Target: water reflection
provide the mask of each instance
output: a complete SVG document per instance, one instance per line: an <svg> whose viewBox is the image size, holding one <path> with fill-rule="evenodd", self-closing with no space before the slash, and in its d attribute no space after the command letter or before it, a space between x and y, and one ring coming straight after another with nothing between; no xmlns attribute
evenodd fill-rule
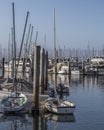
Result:
<svg viewBox="0 0 104 130"><path fill-rule="evenodd" d="M31 128L31 122L30 118L26 115L17 116L13 115L7 115L9 116L4 116L6 117L2 116L0 118L0 127L5 130L7 129L7 130L11 129L9 130L26 130L30 128ZM5 125L2 125L3 124Z"/></svg>
<svg viewBox="0 0 104 130"><path fill-rule="evenodd" d="M52 114L48 114L44 116L49 120L51 120L57 122L75 122L75 118L74 114L68 115L60 115Z"/></svg>
<svg viewBox="0 0 104 130"><path fill-rule="evenodd" d="M47 113L43 114L42 114L38 116L39 115L35 115L33 118L33 121L32 130L50 130L49 123L48 125L49 121L53 121L52 122L54 121L56 123L60 123L58 122L63 123L67 122L67 123L71 122L75 122L76 120L75 121L75 116L73 114L69 115L59 115Z"/></svg>
<svg viewBox="0 0 104 130"><path fill-rule="evenodd" d="M31 130L48 130L47 124L47 120L43 114L39 115L37 115L33 116L33 129Z"/></svg>
<svg viewBox="0 0 104 130"><path fill-rule="evenodd" d="M89 76L73 76L69 77L68 75L57 75L57 83L59 83L61 82L70 86L69 92L71 93L68 95L67 96L69 101L71 99L76 105L76 109L74 115L61 115L49 114L36 115L34 117L25 115L21 117L9 116L5 118L1 117L0 120L0 129L9 130L53 130L53 122L58 124L57 128L55 127L58 130L62 129L69 130L69 129L76 130L80 129L81 130L85 129L85 130L94 128L96 130L100 129L98 130L104 129L104 114L101 113L104 113L104 76L95 77ZM54 81L54 75L49 75L49 83L55 82ZM64 94L60 95L61 98L64 98L65 96Z"/></svg>
<svg viewBox="0 0 104 130"><path fill-rule="evenodd" d="M57 84L62 83L67 84L65 85L69 85L69 76L67 75L58 74L57 77ZM49 74L48 77L48 81L50 84L54 82L55 80L55 75L53 74Z"/></svg>
<svg viewBox="0 0 104 130"><path fill-rule="evenodd" d="M39 130L39 116L37 114L34 118L33 116L33 130Z"/></svg>
<svg viewBox="0 0 104 130"><path fill-rule="evenodd" d="M76 86L80 84L83 84L83 87L87 85L88 86L94 85L92 86L96 85L100 86L104 86L104 76L98 76L100 77L93 76L89 76L77 75L73 75L71 76L67 75L57 74L57 84L62 83L66 84L64 85L69 85L69 86L73 85L77 85ZM48 77L49 84L53 84L55 80L55 78L54 80L55 76L51 74L49 74Z"/></svg>

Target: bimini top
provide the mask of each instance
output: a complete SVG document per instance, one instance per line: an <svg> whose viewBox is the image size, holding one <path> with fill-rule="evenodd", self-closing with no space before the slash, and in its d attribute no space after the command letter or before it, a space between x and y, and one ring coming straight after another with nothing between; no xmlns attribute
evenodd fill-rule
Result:
<svg viewBox="0 0 104 130"><path fill-rule="evenodd" d="M104 63L104 59L100 57L94 57L96 58L92 58L91 61L93 63Z"/></svg>

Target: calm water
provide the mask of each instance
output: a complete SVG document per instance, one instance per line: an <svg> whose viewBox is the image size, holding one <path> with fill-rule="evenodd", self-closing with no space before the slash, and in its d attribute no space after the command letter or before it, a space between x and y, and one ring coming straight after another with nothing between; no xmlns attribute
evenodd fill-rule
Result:
<svg viewBox="0 0 104 130"><path fill-rule="evenodd" d="M26 117L18 117L9 119L9 117L6 118L8 119L2 120L1 118L0 123L0 130L2 129L5 130L29 130L104 130L104 77L95 78L93 77L83 77L85 78L77 77L71 77L70 81L69 79L68 81L68 76L58 76L58 78L57 82L63 82L68 85L70 85L69 95L64 95L63 98L70 100L76 104L76 109L73 115L60 116L49 114L44 115L35 117L33 118L27 115L24 116ZM55 77L50 77L50 83L54 78Z"/></svg>

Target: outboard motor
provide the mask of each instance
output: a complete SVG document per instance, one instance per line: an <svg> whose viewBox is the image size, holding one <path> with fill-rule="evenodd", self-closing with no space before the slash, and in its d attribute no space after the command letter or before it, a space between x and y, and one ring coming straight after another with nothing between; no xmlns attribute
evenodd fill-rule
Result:
<svg viewBox="0 0 104 130"><path fill-rule="evenodd" d="M54 89L52 89L50 95L49 96L53 98L57 97L55 96L55 92Z"/></svg>

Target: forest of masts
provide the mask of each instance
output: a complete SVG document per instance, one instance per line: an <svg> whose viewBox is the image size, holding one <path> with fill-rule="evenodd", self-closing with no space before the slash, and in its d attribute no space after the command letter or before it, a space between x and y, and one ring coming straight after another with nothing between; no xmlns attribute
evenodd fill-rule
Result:
<svg viewBox="0 0 104 130"><path fill-rule="evenodd" d="M5 45L7 45L4 49L2 46L3 43L4 46L5 42L4 44L3 42L0 46L0 63L2 62L2 58L5 58L5 62L8 62L13 59L15 53L17 59L17 57L22 58L29 58L29 55L33 55L34 47L35 46L37 45L38 34L38 30L34 35L34 27L30 24L28 20L29 12L27 12L26 20L25 23L23 32L22 39L20 39L21 42L19 43L15 40L18 38L15 38L16 32L15 22L15 18L14 3L12 3L13 11L13 27L11 27L10 32L8 39L8 43ZM63 47L55 47L56 53L56 58L61 59L76 57L80 60L92 59L90 58L98 56L100 57L104 57L104 48L100 49L91 48L89 44L87 45L86 49L75 48L71 48L68 44L66 47L63 43ZM48 57L50 58L54 58L54 54L55 54L54 50L54 46L52 50L51 51L49 47L48 50ZM45 49L47 44L49 45L51 43L46 43L46 36L45 34L43 42L45 44L41 46ZM55 18L54 19L54 27L55 25ZM40 46L42 45L39 42ZM55 13L55 10L54 8L54 12ZM32 40L33 38L34 40L34 41ZM56 15L54 14L54 16ZM55 29L55 27L53 28ZM55 34L55 30L54 31ZM15 47L14 45L15 43Z"/></svg>
<svg viewBox="0 0 104 130"><path fill-rule="evenodd" d="M103 48L101 49L90 48L89 46L84 49L68 48L64 46L65 47L61 48L59 47L57 50L56 54L58 59L66 59L74 57L78 58L80 61L90 59L94 57L104 57L104 50ZM12 60L12 43L11 45L9 41L8 46L8 48L2 48L2 47L1 45L0 52L0 62L2 62L2 58L5 58L5 62L9 62L8 61ZM22 51L22 55L21 57L23 58L33 54L34 47L34 43L30 42L32 43L28 43L24 44L23 50ZM54 50L50 50L49 48L49 52L47 49L49 57L50 58L54 58ZM18 57L19 53L19 47L17 47L17 51L16 54Z"/></svg>

